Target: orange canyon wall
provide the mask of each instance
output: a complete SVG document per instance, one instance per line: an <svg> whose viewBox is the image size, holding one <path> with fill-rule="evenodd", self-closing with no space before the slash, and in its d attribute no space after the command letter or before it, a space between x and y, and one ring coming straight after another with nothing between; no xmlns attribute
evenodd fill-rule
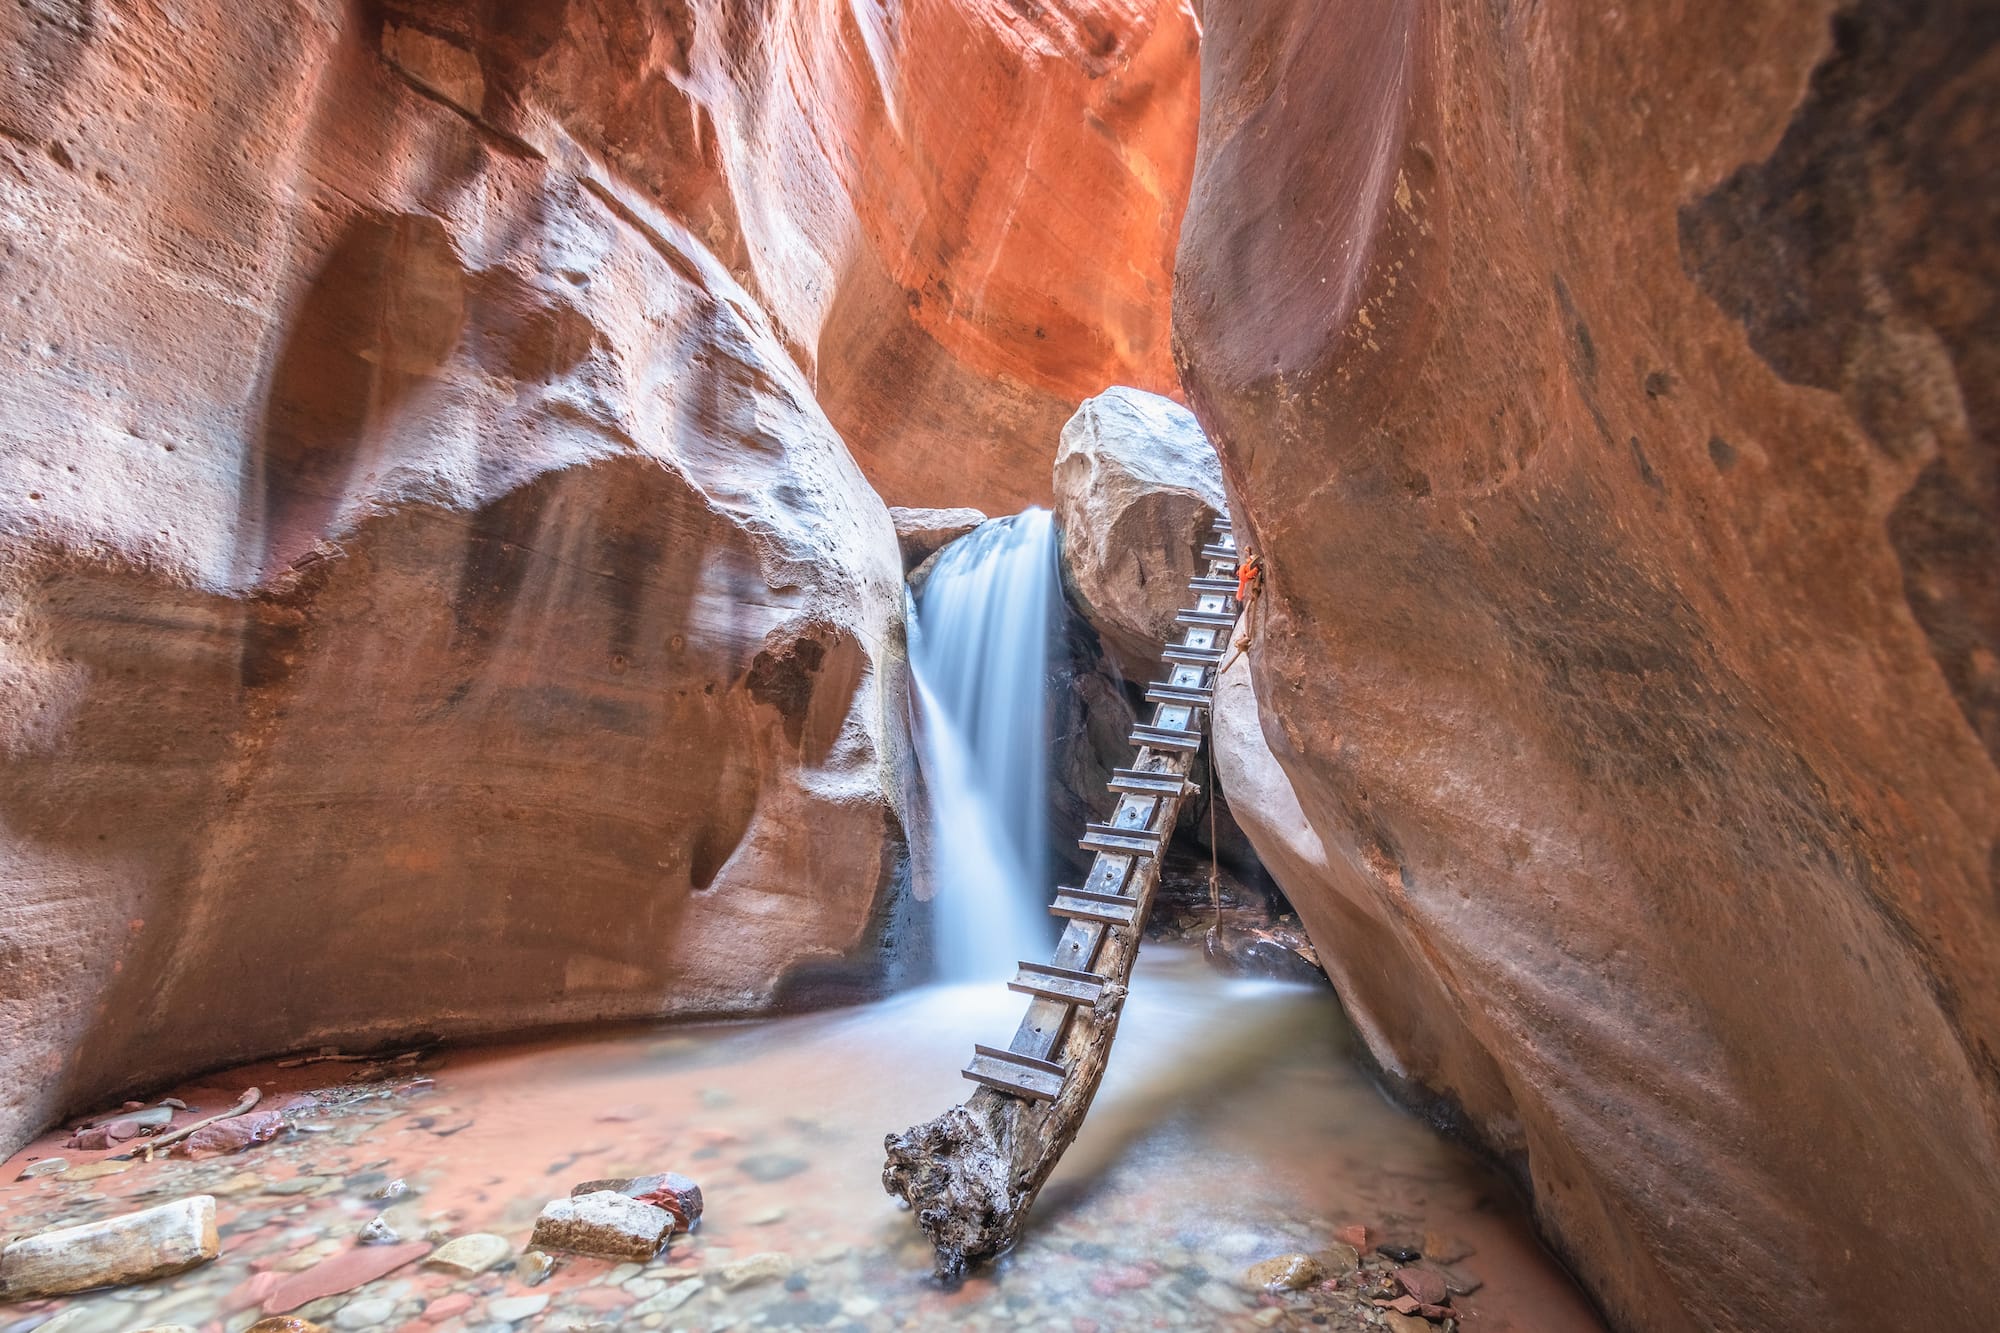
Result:
<svg viewBox="0 0 2000 1333"><path fill-rule="evenodd" d="M770 1004L787 977L874 945L905 863L900 559L884 501L1010 507L1046 496L1056 433L1078 400L1113 380L1168 387L1166 284L1194 147L1197 31L1178 3L839 3L125 5L55 0L0 11L0 863L0 1145L66 1110L193 1068L304 1045Z"/></svg>
<svg viewBox="0 0 2000 1333"><path fill-rule="evenodd" d="M1653 4L1257 0L1206 7L1202 141L1175 283L1176 333L1189 399L1220 451L1239 531L1271 564L1251 662L1264 751L1231 739L1250 791L1293 790L1297 807L1264 810L1263 845L1390 1079L1515 1162L1546 1228L1621 1328L1665 1332L1987 1327L2000 1218L2000 371L2000 190L1990 146L2000 128L2000 22L1974 0Z"/></svg>

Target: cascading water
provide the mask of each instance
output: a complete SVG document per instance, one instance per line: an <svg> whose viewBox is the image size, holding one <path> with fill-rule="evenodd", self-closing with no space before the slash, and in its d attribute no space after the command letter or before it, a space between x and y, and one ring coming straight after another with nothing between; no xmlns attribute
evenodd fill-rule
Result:
<svg viewBox="0 0 2000 1333"><path fill-rule="evenodd" d="M945 980L987 979L1045 951L1052 933L1047 913L1049 738L1047 680L1057 586L1054 524L1048 510L1034 509L985 524L941 552L908 616L915 685L917 746L931 808L930 881L935 887L938 960Z"/></svg>

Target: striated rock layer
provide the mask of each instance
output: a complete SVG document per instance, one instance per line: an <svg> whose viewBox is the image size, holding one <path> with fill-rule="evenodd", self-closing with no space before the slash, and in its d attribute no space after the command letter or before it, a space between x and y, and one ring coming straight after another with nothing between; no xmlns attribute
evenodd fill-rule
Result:
<svg viewBox="0 0 2000 1333"><path fill-rule="evenodd" d="M1240 535L1271 561L1253 672L1267 757L1220 718L1226 790L1295 791L1247 819L1390 1077L1518 1163L1546 1227L1622 1329L1875 1330L1904 1322L1912 1290L1939 1328L1988 1323L1987 1259L2000 1249L2000 750L1994 727L2000 641L2000 461L1995 432L1995 24L1973 0L1645 7L1261 0L1206 9L1202 145L1175 286L1176 331L1190 398L1221 453Z"/></svg>
<svg viewBox="0 0 2000 1333"><path fill-rule="evenodd" d="M904 855L900 558L880 490L910 503L998 502L1046 494L1049 442L1074 401L1109 377L1167 380L1161 295L1192 148L1194 23L1177 4L1078 1L1022 17L1005 4L569 5L289 5L147 11L9 5L0 22L0 683L0 1145L65 1110L181 1071L303 1045L759 1005L800 995L880 935Z"/></svg>

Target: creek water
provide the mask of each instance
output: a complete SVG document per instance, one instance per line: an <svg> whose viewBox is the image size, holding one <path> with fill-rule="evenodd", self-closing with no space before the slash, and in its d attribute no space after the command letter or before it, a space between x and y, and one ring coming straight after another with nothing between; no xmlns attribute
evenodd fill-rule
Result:
<svg viewBox="0 0 2000 1333"><path fill-rule="evenodd" d="M1045 953L1055 937L1047 910L1050 858L1046 823L1051 761L1047 688L1052 632L1059 595L1052 514L1039 508L985 523L941 550L908 615L915 704L913 728L931 814L924 875L934 892L934 940L940 976L957 982L1010 975L1017 961Z"/></svg>
<svg viewBox="0 0 2000 1333"><path fill-rule="evenodd" d="M356 1236L378 1214L407 1239L496 1233L519 1255L541 1206L585 1180L673 1168L695 1177L707 1195L704 1224L645 1266L563 1256L545 1282L530 1286L513 1258L475 1277L426 1268L415 1245L391 1271L292 1311L332 1328L484 1329L1066 1329L1215 1328L1384 1329L1385 1311L1315 1291L1281 1296L1250 1289L1243 1271L1270 1255L1325 1251L1345 1225L1465 1253L1453 1267L1484 1285L1454 1302L1475 1333L1586 1333L1600 1328L1561 1270L1541 1252L1502 1181L1382 1098L1352 1060L1351 1038L1326 988L1223 978L1186 949L1146 945L1105 1082L1082 1132L1045 1192L1022 1245L954 1291L936 1285L918 1228L880 1188L882 1135L931 1116L970 1090L956 1072L971 1044L1013 1025L1021 1000L995 985L933 986L853 1009L769 1020L625 1030L549 1042L465 1050L339 1083L354 1066L250 1067L179 1089L191 1116L225 1107L253 1084L298 1127L270 1143L209 1160L163 1159L97 1175L107 1154L64 1151L54 1133L0 1166L0 1216L11 1235L101 1217L203 1191L218 1197L221 1258L175 1278L65 1300L0 1306L3 1333L128 1333L162 1323L241 1333L285 1280L335 1286L371 1258ZM34 1160L65 1157L66 1172L17 1180Z"/></svg>

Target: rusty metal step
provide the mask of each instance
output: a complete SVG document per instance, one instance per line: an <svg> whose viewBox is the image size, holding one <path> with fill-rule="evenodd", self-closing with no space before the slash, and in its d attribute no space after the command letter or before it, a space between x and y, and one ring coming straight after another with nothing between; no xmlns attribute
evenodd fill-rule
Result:
<svg viewBox="0 0 2000 1333"><path fill-rule="evenodd" d="M1162 842L1162 834L1151 830L1124 828L1109 824L1091 822L1086 825L1086 835L1078 842L1083 851L1129 856L1158 856Z"/></svg>
<svg viewBox="0 0 2000 1333"><path fill-rule="evenodd" d="M1144 795L1160 797L1181 795L1185 779L1177 774L1116 767L1108 786L1113 793Z"/></svg>
<svg viewBox="0 0 2000 1333"><path fill-rule="evenodd" d="M1179 685L1168 682L1152 682L1147 687L1144 697L1149 702L1203 708L1209 707L1212 699L1212 688L1205 686L1191 686Z"/></svg>
<svg viewBox="0 0 2000 1333"><path fill-rule="evenodd" d="M1165 661L1180 664L1203 666L1216 666L1222 662L1225 650L1221 647L1206 648L1183 645L1169 645L1163 651L1162 656Z"/></svg>
<svg viewBox="0 0 2000 1333"><path fill-rule="evenodd" d="M1016 977L1007 984L1010 990L1073 1005L1092 1005L1101 997L1105 983L1104 978L1092 973L1024 961L1019 963Z"/></svg>
<svg viewBox="0 0 2000 1333"><path fill-rule="evenodd" d="M1064 1079L1064 1068L1057 1063L977 1044L973 1059L962 1071L962 1076L981 1085L1028 1099L1050 1101L1060 1093Z"/></svg>
<svg viewBox="0 0 2000 1333"><path fill-rule="evenodd" d="M1060 886L1049 910L1053 915L1117 926L1131 926L1135 924L1138 905L1137 900L1116 893L1102 893Z"/></svg>
<svg viewBox="0 0 2000 1333"><path fill-rule="evenodd" d="M1198 750L1202 739L1201 733L1195 731L1166 729L1142 724L1134 728L1128 738L1132 744L1146 747L1191 752Z"/></svg>

